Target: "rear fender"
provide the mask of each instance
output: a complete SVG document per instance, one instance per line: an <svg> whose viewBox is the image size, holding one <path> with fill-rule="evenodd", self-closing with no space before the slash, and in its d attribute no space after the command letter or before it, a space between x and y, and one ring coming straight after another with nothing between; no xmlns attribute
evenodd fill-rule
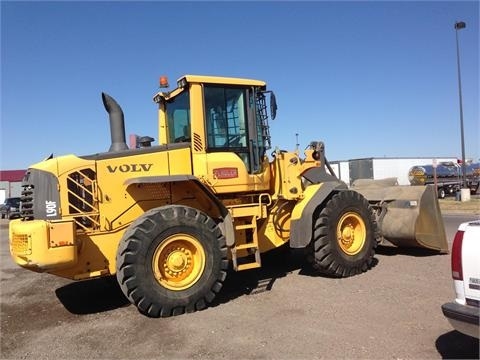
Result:
<svg viewBox="0 0 480 360"><path fill-rule="evenodd" d="M213 205L208 208L198 208L207 214L215 220L220 218L221 222L218 224L226 238L227 246L233 246L235 241L235 236L232 218L228 210L220 200L210 190L210 189L201 182L195 176L189 175L174 175L170 176L139 177L127 180L125 184L127 186L134 184L161 183L173 183L178 184L188 182L190 186L195 189L194 194L208 200L207 203Z"/></svg>
<svg viewBox="0 0 480 360"><path fill-rule="evenodd" d="M296 204L292 212L290 239L290 248L305 248L310 242L312 237L313 221L313 216L316 209L335 193L342 190L347 190L347 185L337 180L335 181L329 181L319 184L309 185L304 192L304 198Z"/></svg>

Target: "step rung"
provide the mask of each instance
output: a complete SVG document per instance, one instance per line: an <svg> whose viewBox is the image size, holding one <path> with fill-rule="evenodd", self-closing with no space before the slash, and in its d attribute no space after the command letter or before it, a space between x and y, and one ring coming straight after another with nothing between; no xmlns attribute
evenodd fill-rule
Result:
<svg viewBox="0 0 480 360"><path fill-rule="evenodd" d="M251 269L262 267L260 266L262 265L257 262L253 262L251 263L239 264L237 267L237 271L239 271Z"/></svg>
<svg viewBox="0 0 480 360"><path fill-rule="evenodd" d="M235 229L237 230L250 229L256 228L256 225L252 224L247 224L243 225L235 225Z"/></svg>
<svg viewBox="0 0 480 360"><path fill-rule="evenodd" d="M246 244L242 244L235 246L235 249L238 250L250 249L253 248L258 249L258 244L252 243L248 243Z"/></svg>

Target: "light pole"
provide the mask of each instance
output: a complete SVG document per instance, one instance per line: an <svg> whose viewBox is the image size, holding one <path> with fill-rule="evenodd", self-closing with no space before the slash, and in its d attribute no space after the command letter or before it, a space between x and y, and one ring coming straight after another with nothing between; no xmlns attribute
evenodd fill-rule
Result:
<svg viewBox="0 0 480 360"><path fill-rule="evenodd" d="M463 188L467 188L466 177L465 151L464 138L463 112L462 97L461 82L460 61L459 48L458 35L458 31L466 27L466 22L460 21L455 23L456 41L457 58L458 80L459 93L460 113L461 142L462 158L462 182Z"/></svg>

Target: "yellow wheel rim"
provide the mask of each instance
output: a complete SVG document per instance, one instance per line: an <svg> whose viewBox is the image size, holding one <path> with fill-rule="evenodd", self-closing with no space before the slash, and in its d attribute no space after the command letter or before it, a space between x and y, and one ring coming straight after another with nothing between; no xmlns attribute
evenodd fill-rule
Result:
<svg viewBox="0 0 480 360"><path fill-rule="evenodd" d="M364 222L362 218L356 213L352 212L348 212L343 215L338 223L337 228L336 234L338 243L342 251L348 255L352 256L358 254L362 249L365 243L366 239L366 227Z"/></svg>
<svg viewBox="0 0 480 360"><path fill-rule="evenodd" d="M159 245L155 251L152 262L152 267L156 280L165 288L176 291L180 291L189 288L197 282L203 273L205 266L205 252L203 247L197 239L190 235L181 233L173 235L167 238Z"/></svg>

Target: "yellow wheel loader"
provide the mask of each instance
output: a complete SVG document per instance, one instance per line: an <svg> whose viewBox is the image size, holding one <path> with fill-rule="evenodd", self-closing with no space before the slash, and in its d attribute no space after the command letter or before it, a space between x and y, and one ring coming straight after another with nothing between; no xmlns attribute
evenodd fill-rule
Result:
<svg viewBox="0 0 480 360"><path fill-rule="evenodd" d="M153 317L164 317L206 308L221 289L229 268L238 271L261 267L261 254L284 245L305 250L307 262L319 272L330 276L345 277L362 273L371 267L377 245L385 241L398 246L416 246L443 252L448 251L444 227L433 187L397 186L394 179L357 181L351 188L335 177L327 162L323 142L313 140L301 156L298 151L275 150L271 152L268 118L275 118L277 106L275 97L263 81L238 78L187 75L180 78L175 89L158 92L153 99L158 106L159 145L151 146L151 137L140 147L129 148L125 141L123 111L113 98L103 92L102 99L109 116L112 143L108 151L86 156L70 155L50 158L29 167L23 180L21 219L11 221L9 229L10 249L14 261L24 268L76 280L115 275L124 294L143 314ZM167 89L166 80L160 82Z"/></svg>

